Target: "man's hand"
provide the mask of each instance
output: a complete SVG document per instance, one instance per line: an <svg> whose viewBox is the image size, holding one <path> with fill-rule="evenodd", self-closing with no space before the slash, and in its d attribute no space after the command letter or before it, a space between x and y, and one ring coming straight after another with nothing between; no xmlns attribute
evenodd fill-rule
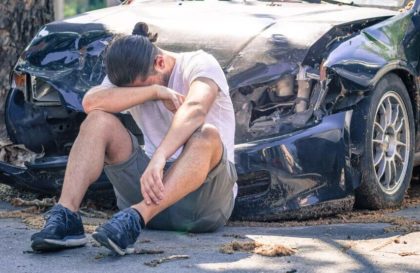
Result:
<svg viewBox="0 0 420 273"><path fill-rule="evenodd" d="M141 188L141 192L146 203L146 205L154 204L159 204L159 201L163 199L164 190L163 179L163 170L166 163L166 160L164 156L159 154L155 153L151 159L146 169L140 179Z"/></svg>
<svg viewBox="0 0 420 273"><path fill-rule="evenodd" d="M181 106L184 101L185 97L184 96L169 88L164 86L158 85L154 86L157 90L157 98L162 101L165 107L170 111L174 113L175 113L180 106Z"/></svg>

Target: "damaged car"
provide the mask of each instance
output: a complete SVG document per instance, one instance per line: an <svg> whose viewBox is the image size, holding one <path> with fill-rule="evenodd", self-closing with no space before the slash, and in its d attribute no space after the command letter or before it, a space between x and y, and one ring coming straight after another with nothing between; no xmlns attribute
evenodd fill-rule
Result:
<svg viewBox="0 0 420 273"><path fill-rule="evenodd" d="M235 162L238 174L238 191L233 218L266 221L333 213L353 208L354 201L360 207L375 209L394 207L400 205L409 186L413 166L417 164L420 153L419 114L420 0L414 2L401 11L384 8L383 1L358 1L358 6L333 1L329 3L317 1L143 1L137 0L114 7L94 11L43 26L21 55L11 75L11 86L5 102L5 122L11 142L33 152L34 156L22 163L0 162L0 182L13 186L49 194L59 194L69 153L85 116L81 102L87 90L101 83L106 74L103 60L105 49L116 34L129 34L137 22L146 22L151 32L158 34L157 47L171 51L190 51L202 49L215 56L225 71L236 116ZM88 192L98 195L113 191L103 174ZM130 115L120 114L120 118L128 129L142 142L142 134ZM365 2L376 2L375 7L364 7Z"/></svg>

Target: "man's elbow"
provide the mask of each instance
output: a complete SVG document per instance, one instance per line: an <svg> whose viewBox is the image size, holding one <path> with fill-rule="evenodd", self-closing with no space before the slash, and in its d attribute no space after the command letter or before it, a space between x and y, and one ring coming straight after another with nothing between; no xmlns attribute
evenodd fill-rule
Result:
<svg viewBox="0 0 420 273"><path fill-rule="evenodd" d="M104 89L99 86L95 86L86 92L86 93L83 98L82 102L82 106L85 113L88 113L96 109L97 105L96 104L98 101L98 91L100 91Z"/></svg>
<svg viewBox="0 0 420 273"><path fill-rule="evenodd" d="M87 96L86 94L82 101L82 106L85 113L87 114L93 110L94 110L94 106L92 98L87 94Z"/></svg>
<svg viewBox="0 0 420 273"><path fill-rule="evenodd" d="M200 126L204 124L207 114L207 112L204 108L204 107L199 104L192 104L187 106L191 107L190 108L190 116L193 121Z"/></svg>

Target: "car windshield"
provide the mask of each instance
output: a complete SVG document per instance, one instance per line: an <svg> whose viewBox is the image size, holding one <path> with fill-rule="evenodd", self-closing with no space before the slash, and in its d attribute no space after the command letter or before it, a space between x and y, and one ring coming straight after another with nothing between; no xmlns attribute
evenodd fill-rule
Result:
<svg viewBox="0 0 420 273"><path fill-rule="evenodd" d="M372 6L376 7L393 8L401 8L407 5L410 1L411 0L335 0L337 1L332 1L335 2L339 3L350 4L360 6Z"/></svg>
<svg viewBox="0 0 420 273"><path fill-rule="evenodd" d="M384 8L398 9L406 6L412 0L323 0L325 1L317 0L281 0L275 1L263 0L259 0L262 2L309 2L316 3L325 2L339 4L343 4L359 6L381 7Z"/></svg>

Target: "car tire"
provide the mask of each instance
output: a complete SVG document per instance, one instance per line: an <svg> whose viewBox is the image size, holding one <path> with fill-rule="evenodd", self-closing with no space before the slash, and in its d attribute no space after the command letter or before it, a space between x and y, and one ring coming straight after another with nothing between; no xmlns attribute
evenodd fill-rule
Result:
<svg viewBox="0 0 420 273"><path fill-rule="evenodd" d="M411 100L404 83L396 74L390 73L383 77L378 83L372 93L359 103L353 114L351 130L352 142L362 152L357 164L361 175L360 186L355 190L356 206L360 208L377 209L390 208L400 206L410 183L412 173L415 147L414 117Z"/></svg>

